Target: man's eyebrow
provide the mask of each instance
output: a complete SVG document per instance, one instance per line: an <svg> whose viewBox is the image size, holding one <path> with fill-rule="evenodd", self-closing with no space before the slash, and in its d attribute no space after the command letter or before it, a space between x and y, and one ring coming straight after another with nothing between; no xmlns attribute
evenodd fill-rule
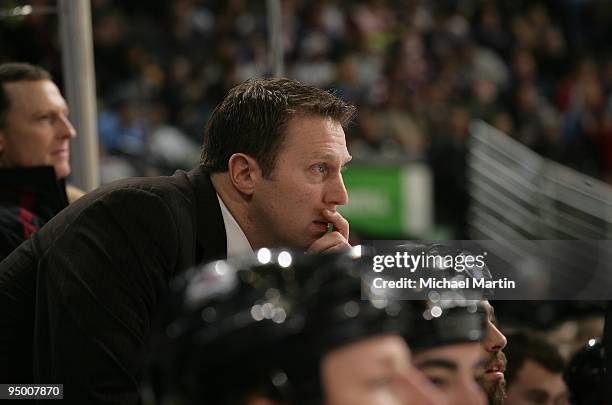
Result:
<svg viewBox="0 0 612 405"><path fill-rule="evenodd" d="M58 109L58 108L57 108L53 106L47 106L43 107L40 107L33 110L32 111L32 115L41 115L51 113L55 113ZM67 105L63 105L59 107L60 112L61 111L67 114L69 113L69 109Z"/></svg>
<svg viewBox="0 0 612 405"><path fill-rule="evenodd" d="M337 155L330 153L315 153L311 155L311 158L317 160L333 160L331 161L338 159ZM345 163L343 163L343 166L347 165L352 159L352 155L348 155L346 159Z"/></svg>
<svg viewBox="0 0 612 405"><path fill-rule="evenodd" d="M432 359L428 359L421 362L417 362L415 366L419 369L434 368L442 368L447 369L453 371L457 371L458 367L456 363L452 361L440 358L434 358Z"/></svg>

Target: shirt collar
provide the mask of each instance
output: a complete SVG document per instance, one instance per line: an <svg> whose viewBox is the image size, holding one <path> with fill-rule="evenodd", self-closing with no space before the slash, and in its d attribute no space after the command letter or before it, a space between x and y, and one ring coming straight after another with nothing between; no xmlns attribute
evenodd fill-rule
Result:
<svg viewBox="0 0 612 405"><path fill-rule="evenodd" d="M227 257L230 258L236 256L242 256L253 255L253 250L246 236L240 226L224 203L217 192L217 197L219 202L226 231L227 251Z"/></svg>

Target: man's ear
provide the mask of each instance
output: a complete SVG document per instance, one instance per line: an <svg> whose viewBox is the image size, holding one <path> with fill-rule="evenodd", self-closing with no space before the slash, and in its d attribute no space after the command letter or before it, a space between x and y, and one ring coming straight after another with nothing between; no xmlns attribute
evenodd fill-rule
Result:
<svg viewBox="0 0 612 405"><path fill-rule="evenodd" d="M261 177L261 170L255 159L243 153L235 153L230 158L228 162L228 172L230 180L235 188L242 193L248 195L252 195L254 191L256 181Z"/></svg>

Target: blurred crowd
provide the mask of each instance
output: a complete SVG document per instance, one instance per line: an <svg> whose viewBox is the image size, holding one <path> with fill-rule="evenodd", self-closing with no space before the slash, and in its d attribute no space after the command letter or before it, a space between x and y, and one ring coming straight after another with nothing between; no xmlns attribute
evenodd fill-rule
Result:
<svg viewBox="0 0 612 405"><path fill-rule="evenodd" d="M356 158L422 160L433 167L437 222L461 227L467 205L465 160L470 120L483 119L540 154L612 183L612 54L607 46L612 42L612 3L605 0L282 0L282 26L286 76L334 91L358 106L358 119L348 132L349 149ZM103 177L105 182L121 177L172 172L176 168L187 168L197 162L204 126L214 107L231 86L250 77L270 74L266 1L229 0L139 0L124 2L113 0L91 0ZM61 78L61 59L58 39L49 34L57 32L57 15L36 11L27 17L2 19L0 41L2 60L23 60L41 64ZM46 10L55 1L33 0L34 10ZM23 4L17 0L5 3Z"/></svg>

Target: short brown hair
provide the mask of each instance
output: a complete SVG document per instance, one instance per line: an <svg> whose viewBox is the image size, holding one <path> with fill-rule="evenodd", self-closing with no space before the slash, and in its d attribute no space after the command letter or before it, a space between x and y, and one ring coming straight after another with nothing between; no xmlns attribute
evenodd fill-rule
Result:
<svg viewBox="0 0 612 405"><path fill-rule="evenodd" d="M519 331L507 336L508 344L504 351L507 358L507 368L505 374L507 385L509 387L516 378L526 361L530 360L552 373L562 374L566 363L560 354L558 348L541 337L531 332Z"/></svg>
<svg viewBox="0 0 612 405"><path fill-rule="evenodd" d="M51 74L46 70L38 66L27 63L5 63L0 65L0 128L4 128L6 124L6 115L10 108L10 99L6 93L4 85L7 83L23 81L52 80Z"/></svg>
<svg viewBox="0 0 612 405"><path fill-rule="evenodd" d="M300 114L329 117L346 127L353 117L356 110L354 106L347 103L329 92L285 78L261 78L250 79L232 88L221 103L216 107L206 127L200 164L212 172L223 172L228 170L228 161L233 153L244 153L253 157L261 167L263 175L267 176L273 171L276 159L282 145L286 128L291 117Z"/></svg>

